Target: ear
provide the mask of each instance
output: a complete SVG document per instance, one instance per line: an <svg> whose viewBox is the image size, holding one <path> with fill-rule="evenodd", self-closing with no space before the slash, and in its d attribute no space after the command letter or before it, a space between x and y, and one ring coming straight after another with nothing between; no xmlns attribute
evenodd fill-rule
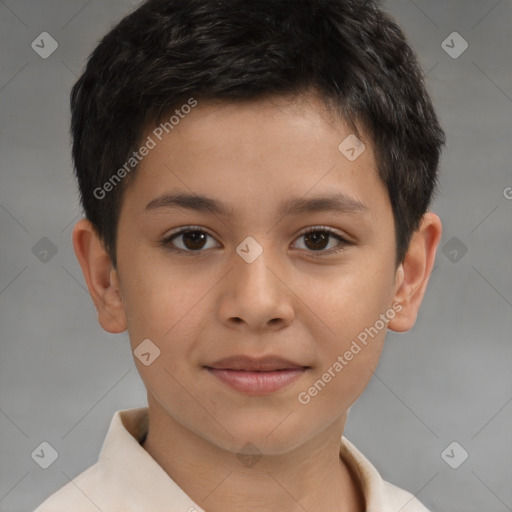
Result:
<svg viewBox="0 0 512 512"><path fill-rule="evenodd" d="M90 221L82 218L74 227L72 235L73 247L83 273L88 289L97 311L99 323L105 331L112 333L119 333L126 330L126 317L119 284L118 274L96 231Z"/></svg>
<svg viewBox="0 0 512 512"><path fill-rule="evenodd" d="M422 302L428 281L434 264L436 252L442 233L442 226L439 217L432 213L428 212L423 217L419 227L413 234L405 258L396 271L396 282L393 303L400 304L401 308L397 314L388 324L388 328L394 331L401 332L411 329L415 324L419 308Z"/></svg>

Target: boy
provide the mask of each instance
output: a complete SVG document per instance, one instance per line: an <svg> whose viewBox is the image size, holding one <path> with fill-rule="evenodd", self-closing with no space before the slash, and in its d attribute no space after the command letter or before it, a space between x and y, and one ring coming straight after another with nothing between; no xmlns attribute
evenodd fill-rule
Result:
<svg viewBox="0 0 512 512"><path fill-rule="evenodd" d="M73 244L102 327L110 333L128 332L136 364L148 393L148 408L116 412L98 462L48 499L37 512L84 511L328 511L407 512L427 510L414 496L382 480L374 466L342 435L349 408L363 391L377 365L387 329L404 332L413 326L432 269L441 233L440 218L427 211L436 183L443 136L413 53L398 26L371 0L149 0L120 22L98 45L71 94L73 154L86 219L79 220L73 231Z"/></svg>

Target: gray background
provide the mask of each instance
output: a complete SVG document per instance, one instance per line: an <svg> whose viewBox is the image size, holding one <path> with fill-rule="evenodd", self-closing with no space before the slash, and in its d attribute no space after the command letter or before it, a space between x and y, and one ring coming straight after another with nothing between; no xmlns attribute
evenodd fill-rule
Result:
<svg viewBox="0 0 512 512"><path fill-rule="evenodd" d="M448 139L441 170L441 189L433 208L443 219L444 234L427 294L416 327L408 334L389 333L382 360L363 397L351 409L346 435L377 467L385 479L411 491L433 511L496 512L512 510L512 264L512 171L512 4L510 0L390 0L383 3L405 29L427 75L428 85ZM127 334L112 335L101 330L71 245L71 228L81 214L70 163L68 98L70 90L92 48L109 27L137 4L126 0L0 0L0 180L0 333L0 511L29 511L95 461L115 410L145 405L145 393L128 348ZM44 471L30 456L41 441L48 441L60 454L54 464ZM60 46L45 60L30 47L33 40L46 30ZM441 44L455 30L470 44L464 54L452 59ZM466 450L470 457L455 470L440 455L453 440L459 443L447 458L454 466ZM58 252L40 253L49 244L40 238L49 238ZM457 51L460 43L447 41Z"/></svg>

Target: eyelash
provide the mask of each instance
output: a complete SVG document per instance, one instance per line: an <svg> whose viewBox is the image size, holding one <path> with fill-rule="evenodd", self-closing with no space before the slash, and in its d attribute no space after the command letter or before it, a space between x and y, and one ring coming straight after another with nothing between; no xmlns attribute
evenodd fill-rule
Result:
<svg viewBox="0 0 512 512"><path fill-rule="evenodd" d="M325 233L339 240L340 249L326 251L322 250L315 251L311 250L307 251L308 255L314 257L322 257L332 255L340 252L346 249L347 246L353 245L353 242L351 242L330 228L323 226L313 226L301 232L298 237L299 238L310 233ZM199 226L187 226L176 232L174 232L162 239L159 245L164 247L168 250L188 256L198 256L207 251L201 250L193 251L188 249L187 251L172 246L172 240L184 234L194 232L201 232L213 238L215 238Z"/></svg>

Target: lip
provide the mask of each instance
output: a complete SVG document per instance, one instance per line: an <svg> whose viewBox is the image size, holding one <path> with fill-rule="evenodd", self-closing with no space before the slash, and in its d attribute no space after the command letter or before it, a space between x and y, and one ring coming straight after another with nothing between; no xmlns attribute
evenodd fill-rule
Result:
<svg viewBox="0 0 512 512"><path fill-rule="evenodd" d="M207 365L208 368L230 370L238 370L250 372L268 372L278 370L296 369L301 368L306 368L306 366L297 363L277 356L268 356L260 358L255 358L244 355L239 355L223 358Z"/></svg>
<svg viewBox="0 0 512 512"><path fill-rule="evenodd" d="M230 387L240 392L253 395L261 395L275 392L287 386L300 377L310 367L300 365L294 362L275 356L271 356L257 359L246 356L234 356L219 360L205 367L211 374Z"/></svg>

